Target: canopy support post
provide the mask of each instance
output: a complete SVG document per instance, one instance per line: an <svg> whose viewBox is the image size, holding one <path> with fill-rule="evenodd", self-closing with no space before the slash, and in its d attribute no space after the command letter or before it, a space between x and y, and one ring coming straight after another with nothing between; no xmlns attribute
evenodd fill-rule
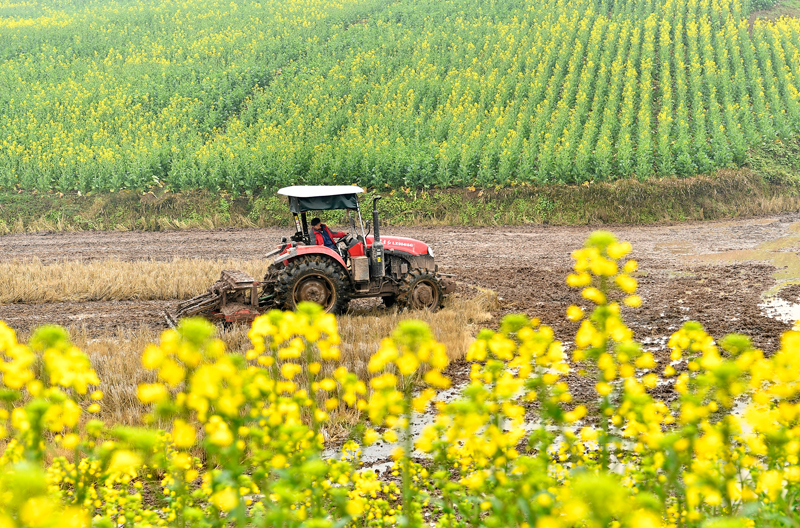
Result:
<svg viewBox="0 0 800 528"><path fill-rule="evenodd" d="M306 213L307 212L303 211L302 210L301 215L303 232L305 243L310 245L310 235L308 231L308 227Z"/></svg>
<svg viewBox="0 0 800 528"><path fill-rule="evenodd" d="M294 219L297 233L302 233L302 229L299 218L297 213L294 213Z"/></svg>
<svg viewBox="0 0 800 528"><path fill-rule="evenodd" d="M357 200L356 204L357 206L358 218L361 229L362 237L364 245L365 253L367 248L366 241L366 235L360 209L360 205Z"/></svg>

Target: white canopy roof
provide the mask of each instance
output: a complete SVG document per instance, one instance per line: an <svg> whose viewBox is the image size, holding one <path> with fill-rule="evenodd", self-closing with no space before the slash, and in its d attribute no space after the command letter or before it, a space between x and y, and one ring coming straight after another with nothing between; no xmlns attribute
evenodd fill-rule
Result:
<svg viewBox="0 0 800 528"><path fill-rule="evenodd" d="M364 192L363 188L353 185L337 185L333 186L317 185L312 186L293 186L282 188L277 191L279 194L291 197L304 198L324 197L331 196L360 193Z"/></svg>

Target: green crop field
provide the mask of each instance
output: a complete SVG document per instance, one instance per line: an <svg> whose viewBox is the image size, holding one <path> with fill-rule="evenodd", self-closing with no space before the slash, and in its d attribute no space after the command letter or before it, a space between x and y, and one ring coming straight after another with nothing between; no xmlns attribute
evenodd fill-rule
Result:
<svg viewBox="0 0 800 528"><path fill-rule="evenodd" d="M800 130L800 20L792 18L749 22L751 7L746 0L444 0L388 1L384 0L132 1L56 0L33 2L0 0L0 188L75 191L142 189L163 183L176 190L203 188L238 192L293 183L356 183L377 187L428 187L508 185L526 182L577 182L703 173L744 163L752 146L795 136Z"/></svg>

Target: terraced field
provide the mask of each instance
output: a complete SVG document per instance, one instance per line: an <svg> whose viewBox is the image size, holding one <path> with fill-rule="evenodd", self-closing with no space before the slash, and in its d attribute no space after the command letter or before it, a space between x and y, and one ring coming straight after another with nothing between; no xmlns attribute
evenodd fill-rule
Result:
<svg viewBox="0 0 800 528"><path fill-rule="evenodd" d="M293 183L357 183L381 188L510 185L531 182L568 182L699 174L744 163L752 146L792 137L800 130L800 22L792 17L758 19L747 0L550 0L534 3L517 0L422 0L412 3L382 0L271 0L228 3L221 0L96 2L0 2L0 187L68 191L139 189L165 184L175 189L224 189L248 192Z"/></svg>

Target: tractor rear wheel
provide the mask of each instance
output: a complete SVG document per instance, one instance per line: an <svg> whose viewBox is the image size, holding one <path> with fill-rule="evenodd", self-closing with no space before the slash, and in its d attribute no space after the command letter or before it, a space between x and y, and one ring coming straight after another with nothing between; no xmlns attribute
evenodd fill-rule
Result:
<svg viewBox="0 0 800 528"><path fill-rule="evenodd" d="M400 292L397 298L397 302L400 308L423 309L431 311L435 311L442 307L444 297L443 288L439 279L436 274L426 269L413 269L404 277L400 286Z"/></svg>
<svg viewBox="0 0 800 528"><path fill-rule="evenodd" d="M315 257L301 257L288 264L276 277L275 290L277 305L285 310L294 310L299 303L305 301L314 302L322 306L326 313L339 314L347 308L350 298L350 289L347 277L341 267L327 258L314 256Z"/></svg>

